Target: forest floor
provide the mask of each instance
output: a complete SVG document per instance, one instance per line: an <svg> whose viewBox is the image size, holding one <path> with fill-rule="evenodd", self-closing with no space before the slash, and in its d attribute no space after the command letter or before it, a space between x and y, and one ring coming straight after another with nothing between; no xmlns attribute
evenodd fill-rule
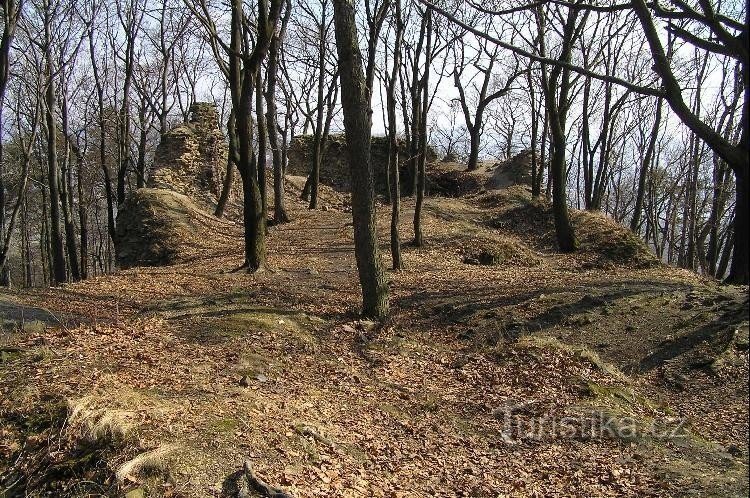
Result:
<svg viewBox="0 0 750 498"><path fill-rule="evenodd" d="M548 219L528 216L518 190L460 199L428 198L424 222L425 248L404 247L406 270L390 273L392 315L383 325L357 319L360 299L353 253L351 216L345 197L323 189L325 209L311 212L290 197L291 223L269 229L267 271L254 275L231 271L242 263L241 227L223 231L196 251L195 260L172 267L133 269L58 288L3 295L0 313L17 316L20 308L35 319L0 334L0 496L163 496L167 497L248 496L241 468L247 460L262 479L296 497L697 496L748 496L748 288L723 287L687 272L628 256L628 264L585 241L580 252L566 256L553 251ZM378 208L384 258L387 262L388 207ZM409 239L413 202L404 202L403 237Z"/></svg>

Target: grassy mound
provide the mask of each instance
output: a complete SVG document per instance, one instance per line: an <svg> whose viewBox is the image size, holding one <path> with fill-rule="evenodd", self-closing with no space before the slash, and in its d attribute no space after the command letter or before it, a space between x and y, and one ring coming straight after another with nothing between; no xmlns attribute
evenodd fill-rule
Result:
<svg viewBox="0 0 750 498"><path fill-rule="evenodd" d="M149 189L144 188L136 191L129 196L118 212L116 246L118 267L125 268L140 266L167 266L188 260L203 253L207 249L213 249L213 243L226 241L228 229L232 224L213 217L202 210L188 197L173 191L164 189Z"/></svg>
<svg viewBox="0 0 750 498"><path fill-rule="evenodd" d="M539 260L530 249L515 238L505 237L492 237L478 236L466 239L462 241L460 252L465 264L488 266L497 266L507 264L519 266L534 266L539 264Z"/></svg>
<svg viewBox="0 0 750 498"><path fill-rule="evenodd" d="M602 213L585 211L571 210L571 219L575 233L580 245L578 253L585 261L586 266L597 267L615 265L642 268L652 267L658 264L658 260L643 242L633 233ZM556 246L554 221L551 204L541 199L533 199L528 188L517 186L495 191L475 197L474 202L490 213L488 224L493 228L517 235L541 249L553 250Z"/></svg>
<svg viewBox="0 0 750 498"><path fill-rule="evenodd" d="M514 266L529 267L538 266L541 262L539 255L520 238L511 233L501 233L486 226L482 221L485 214L483 210L478 209L459 199L437 197L430 200L426 207L428 228L430 235L428 243L453 260L455 253L464 264L483 266Z"/></svg>
<svg viewBox="0 0 750 498"><path fill-rule="evenodd" d="M633 232L617 223L602 213L583 211L575 211L572 215L572 221L583 250L597 255L601 262L609 262L616 264L640 267L650 267L658 264L658 260L643 242Z"/></svg>

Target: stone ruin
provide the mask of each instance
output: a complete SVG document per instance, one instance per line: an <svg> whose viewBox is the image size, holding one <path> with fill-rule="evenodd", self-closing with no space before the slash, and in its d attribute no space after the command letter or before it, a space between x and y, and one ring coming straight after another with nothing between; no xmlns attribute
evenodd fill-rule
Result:
<svg viewBox="0 0 750 498"><path fill-rule="evenodd" d="M218 112L214 104L206 103L194 103L190 108L190 121L177 126L162 136L161 141L156 150L151 174L147 181L147 188L167 189L186 195L195 200L214 203L220 194L223 179L226 169L227 147L220 124Z"/></svg>
<svg viewBox="0 0 750 498"><path fill-rule="evenodd" d="M502 188L515 185L531 186L532 174L532 150L526 148L510 158L500 162L496 162L491 169L492 175L490 188Z"/></svg>
<svg viewBox="0 0 750 498"><path fill-rule="evenodd" d="M466 164L452 163L440 163L432 165L427 172L427 189L429 193L449 197L459 197L474 194L485 190L500 189L513 186L531 187L531 150L524 150L510 158L499 162L480 162L478 169L472 172L466 171Z"/></svg>
<svg viewBox="0 0 750 498"><path fill-rule="evenodd" d="M328 138L323 159L320 170L320 182L341 191L350 191L350 172L346 140L344 134L331 134ZM290 143L288 153L288 163L286 173L290 175L307 177L311 171L314 146L314 139L312 135L295 136ZM382 193L387 191L387 175L389 144L387 137L371 137L371 160L374 173L376 189ZM410 153L407 149L405 141L399 140L399 164L402 182L404 181L407 162ZM434 162L438 157L432 148L428 147L427 156L427 162Z"/></svg>
<svg viewBox="0 0 750 498"><path fill-rule="evenodd" d="M215 225L223 223L211 216L221 190L226 167L227 147L220 125L216 106L208 103L194 103L190 109L190 121L176 126L163 136L155 154L154 163L146 187L132 192L118 209L115 246L117 263L120 268L128 268L136 266L161 266L173 264L189 259L202 249L205 243L216 238L216 234L209 233Z"/></svg>

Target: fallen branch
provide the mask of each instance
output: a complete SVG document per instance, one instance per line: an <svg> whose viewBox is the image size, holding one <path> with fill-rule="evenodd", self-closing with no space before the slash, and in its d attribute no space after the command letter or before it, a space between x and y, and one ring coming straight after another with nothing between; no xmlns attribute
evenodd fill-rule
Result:
<svg viewBox="0 0 750 498"><path fill-rule="evenodd" d="M291 495L278 488L272 486L266 483L255 474L252 468L250 461L245 461L243 468L247 481L251 489L267 498L293 498Z"/></svg>

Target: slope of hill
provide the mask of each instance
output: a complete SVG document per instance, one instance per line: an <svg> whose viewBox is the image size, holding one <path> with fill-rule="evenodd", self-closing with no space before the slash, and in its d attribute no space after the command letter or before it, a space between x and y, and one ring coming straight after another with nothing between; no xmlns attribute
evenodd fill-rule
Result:
<svg viewBox="0 0 750 498"><path fill-rule="evenodd" d="M428 198L424 223L427 245L423 248L404 247L407 270L392 274L393 315L384 325L361 321L355 315L359 302L347 197L324 188L325 211L311 212L296 200L299 182L289 181L292 223L269 229L269 271L253 276L230 271L242 262L242 237L238 226L217 225L225 240L212 251L202 246L200 257L168 267L136 268L57 289L28 291L11 297L28 308L49 310L62 323L44 328L5 330L0 343L0 496L168 496L173 497L248 496L248 481L259 478L296 497L548 496L736 496L748 493L748 391L747 288L720 287L695 275L657 264L610 221L584 212L574 216L583 244L580 253L563 255L554 252L546 206L532 201L521 187L457 198ZM386 257L388 209L380 208L378 221ZM406 201L403 221L405 239L413 204ZM242 468L248 460L252 476Z"/></svg>

